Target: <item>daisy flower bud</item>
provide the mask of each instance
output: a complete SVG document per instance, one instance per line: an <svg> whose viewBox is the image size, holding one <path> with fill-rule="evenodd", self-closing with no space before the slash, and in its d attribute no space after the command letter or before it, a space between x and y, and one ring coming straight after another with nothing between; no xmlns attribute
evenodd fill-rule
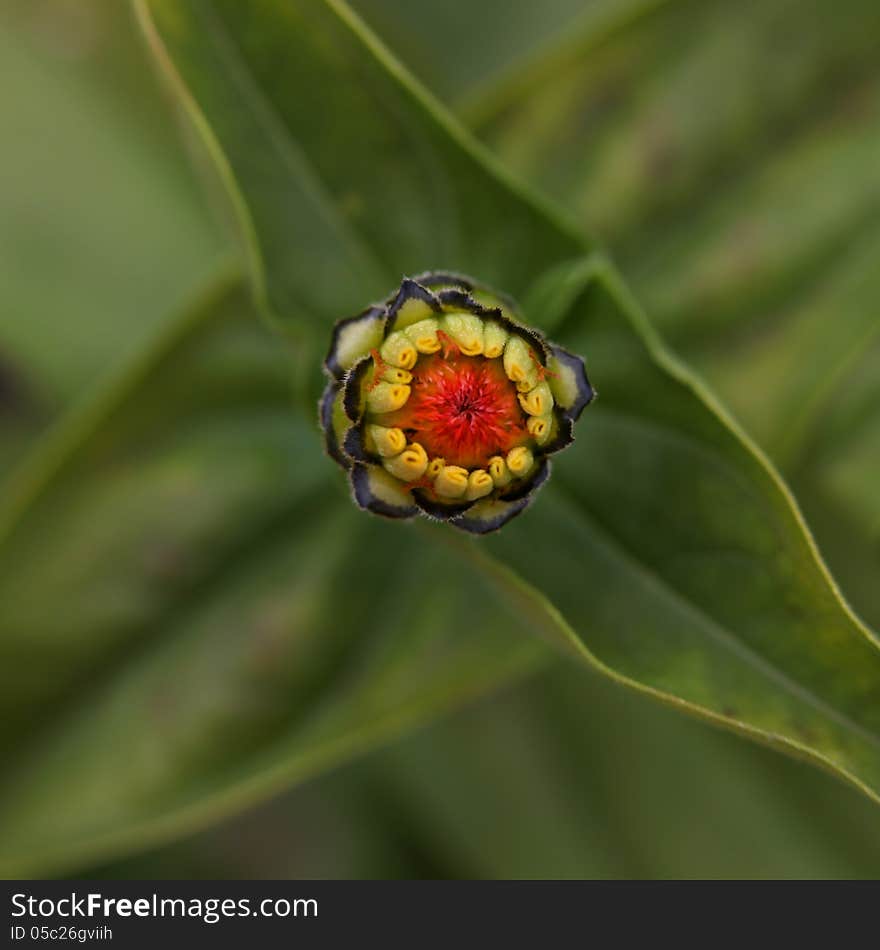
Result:
<svg viewBox="0 0 880 950"><path fill-rule="evenodd" d="M405 279L392 298L336 325L324 369L330 379L321 401L320 416L328 452L348 473L356 503L367 511L393 518L409 518L420 514L444 520L466 531L481 534L497 529L525 509L550 472L550 456L573 441L573 425L594 395L581 358L552 343L514 318L512 305L470 279L451 274L433 273Z"/></svg>

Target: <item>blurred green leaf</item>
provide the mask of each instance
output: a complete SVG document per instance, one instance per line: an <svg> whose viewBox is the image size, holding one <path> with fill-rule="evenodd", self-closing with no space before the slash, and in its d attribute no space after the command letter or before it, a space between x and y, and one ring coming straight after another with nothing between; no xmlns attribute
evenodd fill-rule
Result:
<svg viewBox="0 0 880 950"><path fill-rule="evenodd" d="M130 70L148 65L129 24L130 13L118 5L71 5L19 3L5 6L0 17L0 58L4 69L0 100L7 127L0 165L5 182L0 217L0 281L4 305L0 314L0 346L37 375L49 399L63 402L119 354L135 352L184 293L217 268L224 245L199 202L199 193L178 147L168 111L152 90L139 88L108 55L116 52ZM129 94L119 102L120 86Z"/></svg>
<svg viewBox="0 0 880 950"><path fill-rule="evenodd" d="M390 746L359 767L347 770L350 783L365 771L375 791L372 813L382 815L390 838L393 825L406 827L415 855L430 855L457 877L624 878L739 877L756 878L875 877L880 855L880 812L858 793L808 768L753 745L712 731L593 677L587 690L577 668L561 665L433 726L424 734Z"/></svg>
<svg viewBox="0 0 880 950"><path fill-rule="evenodd" d="M489 89L463 113L510 163L575 209L590 226L610 242L640 282L664 280L668 299L652 301L660 319L674 323L684 302L703 290L704 320L718 324L713 311L728 301L721 277L735 294L748 295L780 275L780 262L816 262L817 229L840 238L871 211L876 189L869 188L867 203L858 204L859 185L877 179L869 159L877 132L871 119L880 15L871 0L845 0L834 8L820 0L668 0L645 16L623 22L613 33L588 26L542 54L530 68ZM799 196L805 229L790 229L779 242L769 227L730 233L720 225L723 214L736 220L744 198L756 214L768 198L793 216L799 212L791 193ZM857 177L825 177L825 189L803 188L804 181L833 159ZM672 270L701 266L716 277L714 288L697 279L678 280ZM766 180L766 173L788 158L788 180L780 167L774 183Z"/></svg>
<svg viewBox="0 0 880 950"><path fill-rule="evenodd" d="M491 588L448 545L426 543L422 533L360 516L331 477L332 463L320 452L312 408L297 410L290 393L290 353L257 321L239 283L227 281L184 317L174 330L96 401L62 427L20 475L2 513L0 596L4 614L0 651L0 741L5 763L0 792L0 870L6 876L38 874L138 847L195 829L328 767L537 665L543 654L539 642L527 636L523 610Z"/></svg>
<svg viewBox="0 0 880 950"><path fill-rule="evenodd" d="M565 620L549 625L577 655L637 689L831 769L876 798L880 782L880 656L877 642L843 605L786 490L769 464L729 420L701 384L665 350L612 268L598 254L584 259L585 246L575 233L509 181L387 53L341 1L303 0L295 4L194 2L186 6L153 0L139 5L157 55L166 64L232 186L252 247L256 282L277 318L321 329L390 289L403 273L438 267L459 268L531 302L525 316L587 355L603 400L582 423L578 444L561 459L553 482L536 508L487 545L498 561L486 558L477 543L460 545L513 591L541 590Z"/></svg>
<svg viewBox="0 0 880 950"><path fill-rule="evenodd" d="M538 50L554 47L572 31L606 24L632 15L665 0L547 0L539 4L528 0L485 0L478 4L413 0L404 4L394 0L358 0L350 5L382 36L400 59L434 92L446 101L472 98L481 88L491 89L505 77L522 69L522 60L530 61Z"/></svg>
<svg viewBox="0 0 880 950"><path fill-rule="evenodd" d="M565 257L583 253L583 242L560 227L547 224L547 212L517 193L499 171L475 160L474 147L453 122L432 112L427 97L371 53L360 33L343 25L350 12L307 2L282 6L261 0L246 9L196 2L179 11L174 5L138 4L153 48L192 113L228 183L251 245L253 277L261 300L282 323L304 323L319 331L322 352L334 318L362 309L367 300L386 295L403 274L423 268L425 260L444 267L477 269L482 280L503 285L511 294L524 294L534 274ZM157 15L161 39L143 10ZM180 68L186 87L175 77Z"/></svg>
<svg viewBox="0 0 880 950"><path fill-rule="evenodd" d="M197 835L112 865L87 869L85 874L139 879L174 876L245 878L630 878L874 878L880 859L880 810L857 791L810 767L704 725L593 675L586 688L582 667L560 661L535 677L498 692L364 758Z"/></svg>
<svg viewBox="0 0 880 950"><path fill-rule="evenodd" d="M880 335L877 331L850 363L817 408L814 423L792 467L793 483L807 513L817 524L820 539L833 564L840 565L846 591L876 629L880 624L880 599L877 588L877 578L880 567L880 493L877 488L880 453Z"/></svg>
<svg viewBox="0 0 880 950"><path fill-rule="evenodd" d="M850 442L846 419L828 409L848 395L877 334L880 242L880 8L868 0L845 0L833 6L820 0L672 1L611 31L588 24L535 57L527 69L474 95L464 113L506 162L573 208L585 223L609 239L645 305L679 349L698 366L794 483L847 594L875 626L880 616L875 577L880 567L876 522L877 451L868 441ZM861 409L862 430L880 421L880 396ZM834 461L814 458L816 440L835 443ZM845 511L839 504L842 478L848 483Z"/></svg>
<svg viewBox="0 0 880 950"><path fill-rule="evenodd" d="M211 222L181 148L171 111L150 80L147 57L126 4L45 0L5 0L0 5L0 107L4 121L3 147L0 151L0 393L0 473L11 467L34 437L120 357L138 351L185 293L216 269L226 244Z"/></svg>

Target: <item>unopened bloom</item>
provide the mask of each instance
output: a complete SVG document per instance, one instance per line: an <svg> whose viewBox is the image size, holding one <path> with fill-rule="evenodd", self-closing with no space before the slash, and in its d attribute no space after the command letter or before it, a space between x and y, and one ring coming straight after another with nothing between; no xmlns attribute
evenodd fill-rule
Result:
<svg viewBox="0 0 880 950"><path fill-rule="evenodd" d="M550 472L550 455L573 441L573 424L594 395L581 359L515 320L511 303L459 275L432 273L405 280L389 301L337 322L324 368L330 379L321 401L320 414L329 454L348 472L355 501L362 508L391 518L409 518L421 513L477 534L495 530L522 511Z"/></svg>

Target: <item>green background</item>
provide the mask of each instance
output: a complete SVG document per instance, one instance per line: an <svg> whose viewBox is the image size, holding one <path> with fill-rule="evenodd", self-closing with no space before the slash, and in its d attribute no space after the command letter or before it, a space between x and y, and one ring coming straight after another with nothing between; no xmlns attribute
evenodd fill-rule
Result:
<svg viewBox="0 0 880 950"><path fill-rule="evenodd" d="M542 648L508 587L490 593L439 539L432 559L408 576L402 539L391 580L411 597L409 635L358 625L343 605L327 608L342 578L358 576L377 614L390 578L360 562L392 537L352 510L333 508L324 543L297 550L312 499L328 493L326 470L298 449L311 439L308 420L291 441L287 377L309 348L269 342L234 275L205 296L205 281L243 258L215 172L156 73L128 8L108 2L3 3L1 32L5 142L0 159L0 467L11 471L58 418L77 411L93 435L89 455L71 464L79 488L56 488L0 589L4 611L44 637L4 647L10 780L6 803L18 871L123 876L799 876L875 876L880 865L880 821L875 804L828 776L664 708ZM703 373L787 476L845 593L868 623L880 623L876 584L880 545L878 337L878 16L871 3L651 3L529 4L388 3L370 0L358 8L392 48L512 169L548 193L608 244L650 315L676 348ZM257 769L246 754L274 738L297 761L214 809L210 791ZM155 580L127 587L129 551L211 599L179 606ZM347 669L342 700L288 737L286 721L308 709L321 681ZM135 742L158 685L177 696L173 722ZM479 631L493 628L467 612L476 599L489 616L507 618L497 634L441 639L462 614ZM105 382L133 360L140 366L138 392L118 392ZM116 831L102 839L79 819L115 809ZM109 422L90 422L93 393L103 389ZM431 597L415 596L427 573L446 584ZM132 749L130 760L104 758L103 741ZM45 733L71 713L76 723L64 740ZM263 662L236 635L244 628L267 653ZM223 471L212 494L193 473ZM199 300L182 331L173 311ZM200 561L174 565L195 538ZM162 825L163 806L180 800L179 817ZM73 632L89 648L77 655L66 643ZM288 290L282 283L272 304L277 319ZM151 521L161 501L167 524ZM45 844L56 832L68 849Z"/></svg>

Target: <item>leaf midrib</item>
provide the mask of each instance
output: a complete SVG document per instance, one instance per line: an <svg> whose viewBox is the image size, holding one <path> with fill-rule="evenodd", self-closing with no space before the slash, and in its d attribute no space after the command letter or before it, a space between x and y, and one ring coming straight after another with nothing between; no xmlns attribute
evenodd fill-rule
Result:
<svg viewBox="0 0 880 950"><path fill-rule="evenodd" d="M380 280L387 271L361 234L339 210L338 206L318 171L297 143L272 100L261 86L227 27L213 8L200 1L197 12L214 40L214 48L243 99L252 107L252 113L263 128L268 140L275 144L277 153L283 164L312 200L330 226L374 278ZM299 303L303 310L309 313L309 308Z"/></svg>

